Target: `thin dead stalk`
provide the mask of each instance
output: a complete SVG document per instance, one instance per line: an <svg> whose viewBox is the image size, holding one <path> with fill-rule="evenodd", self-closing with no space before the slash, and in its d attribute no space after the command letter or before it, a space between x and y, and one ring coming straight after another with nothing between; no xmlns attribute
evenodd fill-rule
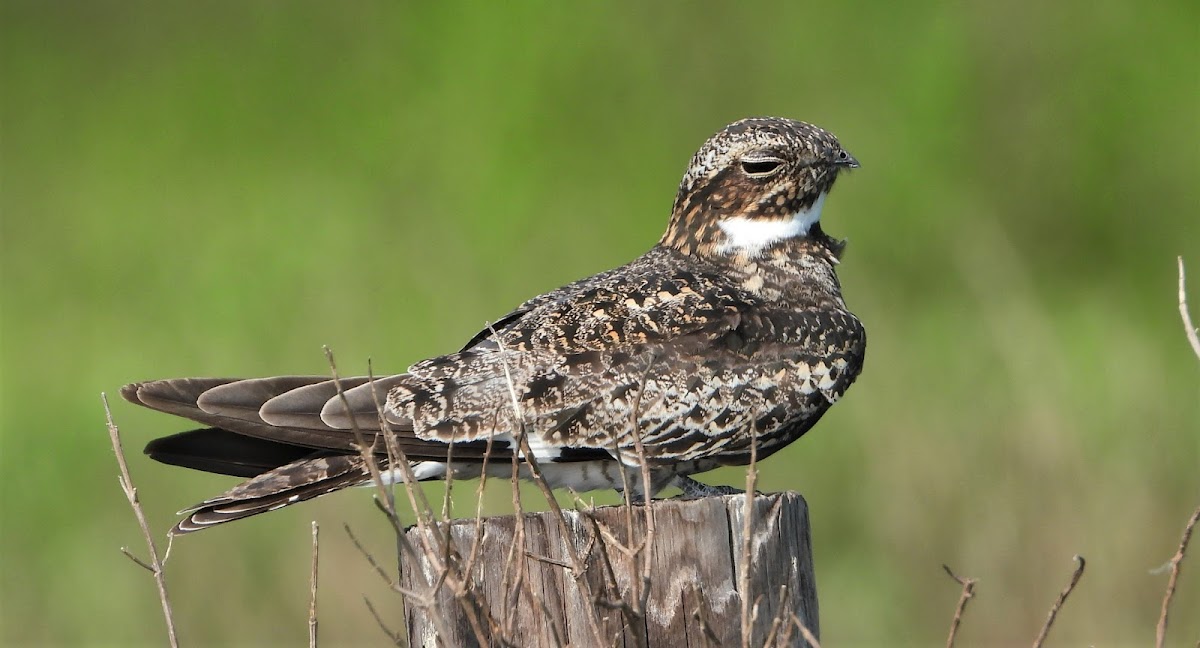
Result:
<svg viewBox="0 0 1200 648"><path fill-rule="evenodd" d="M954 614L946 644L947 648L953 648L954 643L968 602L974 595L974 589L977 579L959 577L954 573L948 565L943 564L942 566L945 572L955 581L963 587Z"/></svg>
<svg viewBox="0 0 1200 648"><path fill-rule="evenodd" d="M510 397L518 448L528 466L533 480L541 491L554 515L562 538L566 539L573 537L567 528L566 517L544 477L537 459L534 455L528 442L526 425L507 356L508 351L500 335L489 325L492 335L492 339L496 341ZM594 595L586 578L586 570L574 542L564 542L571 565L572 578L585 600L594 600ZM587 615L588 629L597 645L605 645L596 615ZM525 559L522 552L520 559ZM519 510L516 514L521 517Z"/></svg>
<svg viewBox="0 0 1200 648"><path fill-rule="evenodd" d="M1178 269L1178 302L1180 314L1184 325L1187 338L1192 349L1198 358L1200 358L1200 337L1190 317L1185 288L1185 271L1182 256L1177 257Z"/></svg>
<svg viewBox="0 0 1200 648"><path fill-rule="evenodd" d="M742 560L739 569L738 579L741 598L741 610L742 644L744 648L750 648L751 644L754 615L751 610L751 601L750 592L752 543L754 501L757 478L757 424L751 426L751 458L747 473L747 483L743 508L743 533L741 553Z"/></svg>
<svg viewBox="0 0 1200 648"><path fill-rule="evenodd" d="M388 588L398 592L405 597L413 597L414 600L421 601L423 597L419 594L405 590L397 581L393 581L381 564L376 560L374 556L361 542L354 533L352 529L349 525L344 523L343 528L356 548L368 563L373 570L379 575Z"/></svg>
<svg viewBox="0 0 1200 648"><path fill-rule="evenodd" d="M791 612L791 617L794 624L799 630L801 634L811 647L812 648L821 648L819 641L811 631L803 622L795 612Z"/></svg>
<svg viewBox="0 0 1200 648"><path fill-rule="evenodd" d="M708 617L707 611L710 607L702 589L694 584L684 592L689 593L697 598L696 605L691 614L692 620L697 623L708 645L720 645L720 639L716 634Z"/></svg>
<svg viewBox="0 0 1200 648"><path fill-rule="evenodd" d="M138 559L126 548L122 546L121 551L135 563L151 572L154 577L166 625L169 643L172 648L178 648L178 640L173 618L173 613L168 594L163 566L163 561L160 557L148 525L129 471L118 428L114 423L106 394L101 393L110 441L117 459L120 472L119 483L134 513L150 554L150 564Z"/></svg>
<svg viewBox="0 0 1200 648"><path fill-rule="evenodd" d="M512 503L514 514L514 537L506 559L501 588L506 598L502 626L505 637L510 635L516 621L515 613L518 607L521 589L520 581L524 576L524 559L520 548L525 546L524 523L524 515L519 484L520 463L517 451L514 447L511 457L511 476L510 480Z"/></svg>
<svg viewBox="0 0 1200 648"><path fill-rule="evenodd" d="M475 523L472 546L463 570L463 575L468 578L472 573L482 547L483 537L483 511L484 493L487 481L487 473L490 456L493 450L494 435L489 433L480 470L480 479L475 492L476 502Z"/></svg>
<svg viewBox="0 0 1200 648"><path fill-rule="evenodd" d="M400 468L405 482L406 490L417 516L418 526L422 528L422 537L426 544L424 553L439 574L434 583L429 583L429 590L417 599L428 612L431 621L441 636L449 636L444 615L439 606L436 592L445 580L447 569L438 563L434 549L428 545L430 534L424 532L432 515L432 510L422 490L414 487L415 476L383 414L371 375L369 379L389 458L388 468L393 474L396 467ZM383 478L375 453L374 443L368 445L346 398L332 350L326 346L324 350L338 397L351 418L351 429L360 453L377 491L376 504L391 524L401 552L417 558L416 548L408 541L396 510L394 494ZM478 638L486 645L477 619L468 611L467 615ZM403 594L398 583L394 589ZM418 498L425 507L418 507Z"/></svg>
<svg viewBox="0 0 1200 648"><path fill-rule="evenodd" d="M1165 593L1162 601L1160 615L1156 630L1156 648L1160 648L1164 645L1168 621L1168 613L1176 588L1180 570L1180 566L1183 560L1194 529L1200 519L1200 506L1193 513L1185 526L1178 549L1169 562L1170 573ZM1182 262L1181 264L1181 282L1182 280Z"/></svg>
<svg viewBox="0 0 1200 648"><path fill-rule="evenodd" d="M778 609L775 617L772 622L763 645L767 647L782 645L789 645L782 640L790 641L790 633L784 634L783 631L792 627L787 613L791 610L788 608L790 592L785 584L780 586Z"/></svg>
<svg viewBox="0 0 1200 648"><path fill-rule="evenodd" d="M1049 612L1047 620L1033 643L1033 648L1040 648L1043 644L1058 614L1066 600L1077 584L1083 574L1086 564L1086 562L1083 557L1075 554L1074 559L1078 564L1068 584L1061 593Z"/></svg>
<svg viewBox="0 0 1200 648"><path fill-rule="evenodd" d="M309 646L313 648L317 648L317 632L318 628L317 605L318 577L319 531L319 524L313 520L311 524L312 542L311 569L310 578L310 596L308 616Z"/></svg>
<svg viewBox="0 0 1200 648"><path fill-rule="evenodd" d="M369 598L364 595L363 599L366 606L380 628L395 646L405 646L406 644L401 634L390 629L377 611Z"/></svg>
<svg viewBox="0 0 1200 648"><path fill-rule="evenodd" d="M1185 526L1177 552L1168 563L1170 571L1167 587L1161 605L1160 617L1156 627L1156 648L1160 648L1164 645L1170 606L1176 589L1181 563L1184 557L1194 528L1200 518L1200 508L1197 508ZM1194 353L1200 360L1200 338L1190 316L1186 292L1184 259L1180 255L1177 259L1178 271L1178 307L1187 338ZM1196 648L1200 648L1199 641Z"/></svg>
<svg viewBox="0 0 1200 648"><path fill-rule="evenodd" d="M636 554L641 554L642 562L640 589L635 592L634 598L637 602L636 614L644 618L648 601L650 586L650 575L652 564L652 552L647 550L653 546L656 534L655 523L651 504L653 492L651 472L640 428L640 414L643 396L650 372L656 359L652 356L647 361L647 365L641 377L631 412L631 428L642 480L643 502L645 521L645 535L637 545ZM629 541L633 542L631 527Z"/></svg>

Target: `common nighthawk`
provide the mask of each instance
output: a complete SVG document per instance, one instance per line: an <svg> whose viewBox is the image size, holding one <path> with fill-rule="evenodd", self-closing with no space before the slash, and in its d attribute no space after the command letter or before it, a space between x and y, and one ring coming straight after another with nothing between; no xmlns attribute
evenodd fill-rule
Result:
<svg viewBox="0 0 1200 648"><path fill-rule="evenodd" d="M632 495L640 498L674 485L693 497L724 490L694 482L689 476L721 466L749 464L753 437L761 459L803 435L848 388L862 369L866 336L860 321L846 309L835 270L844 243L825 235L818 218L840 170L859 166L831 133L807 123L777 118L752 118L730 124L707 141L693 157L678 190L668 228L657 245L632 262L532 298L473 337L461 351L415 363L406 373L377 379L342 379L345 402L328 376L288 376L253 379L181 378L126 385L121 394L131 402L196 421L207 427L154 440L144 449L151 458L170 464L249 479L224 494L194 506L172 532L185 533L278 508L371 480L352 432L352 419L375 449L387 477L401 470L388 468L380 416L393 428L418 480L478 477L490 437L492 457L488 471L507 476L521 425L550 486L589 490L622 487L624 469ZM651 471L650 493L643 493L635 438L639 433Z"/></svg>

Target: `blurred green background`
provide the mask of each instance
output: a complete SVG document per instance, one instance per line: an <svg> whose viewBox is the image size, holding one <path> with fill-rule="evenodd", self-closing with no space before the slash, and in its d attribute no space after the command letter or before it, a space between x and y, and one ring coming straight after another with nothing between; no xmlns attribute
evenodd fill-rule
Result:
<svg viewBox="0 0 1200 648"><path fill-rule="evenodd" d="M1189 353L1176 308L1176 254L1191 262L1195 311L1200 309L1200 7L1195 2L1101 2L1052 3L793 3L453 4L278 2L0 3L0 212L2 223L0 643L7 645L162 645L164 634L152 580L117 551L123 544L145 553L118 485L98 394L109 392L151 524L164 533L179 509L226 488L231 480L154 465L138 452L145 442L186 424L121 402L115 393L124 382L158 377L326 372L321 344L335 349L345 372L401 370L413 361L450 350L525 297L627 261L658 240L686 160L705 138L730 120L764 113L808 120L834 131L864 167L841 181L825 212L826 231L851 240L841 271L847 301L868 325L870 345L864 377L814 432L763 465L763 490L800 490L811 504L824 641L830 646L929 645L943 642L959 591L938 566L980 579L960 635L961 645L1029 645L1072 569L1073 553L1090 559L1087 572L1050 636L1053 645L1149 645L1166 577L1149 573L1173 554L1183 523L1200 501L1200 363ZM363 593L396 619L400 611L339 528L346 520L383 555L390 537L367 492L358 490L177 541L168 568L181 637L189 645L294 645L304 643L310 519L323 523L322 645L386 645L361 601ZM1185 566L1170 633L1178 646L1200 639L1200 547ZM487 512L509 511L505 486L496 483ZM708 481L742 484L743 472L728 469ZM472 509L465 487L458 512Z"/></svg>

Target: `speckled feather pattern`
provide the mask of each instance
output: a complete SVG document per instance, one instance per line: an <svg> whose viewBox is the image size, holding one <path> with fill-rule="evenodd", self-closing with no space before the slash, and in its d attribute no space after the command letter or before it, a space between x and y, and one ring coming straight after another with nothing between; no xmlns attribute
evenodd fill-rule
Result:
<svg viewBox="0 0 1200 648"><path fill-rule="evenodd" d="M797 243L792 247L811 247L807 265L761 261L735 271L696 261L670 248L658 247L614 274L579 284L561 299L542 304L468 350L419 363L410 369L410 378L388 392L387 411L392 422L412 425L418 438L472 442L495 432L514 434L509 376L527 429L553 446L619 449L626 462L634 462L635 417L649 456L657 465L705 458L714 465L745 462L752 427L761 438L763 457L795 438L840 397L860 368L864 334L860 322L846 311L836 291L829 257L820 246ZM741 287L753 277L756 293ZM813 290L823 280L825 290Z"/></svg>
<svg viewBox="0 0 1200 648"><path fill-rule="evenodd" d="M653 474L652 493L713 467L748 463L754 438L763 459L803 435L845 392L863 368L865 329L846 308L835 271L843 245L821 230L818 213L840 170L858 165L830 133L811 125L784 119L760 118L735 122L710 138L692 159L679 188L669 225L659 244L634 261L533 298L481 331L461 351L415 363L407 372L371 383L362 378L346 380L349 411L325 378L287 376L246 381L223 379L177 379L128 385L121 392L130 401L197 421L211 427L153 441L146 452L160 461L197 469L251 477L247 482L192 509L174 532L187 532L277 508L368 481L367 470L354 450L351 420L380 453L381 418L392 426L419 479L476 477L486 451L505 458L513 452L522 427L553 486L589 489L621 486L621 474L637 468L636 440L642 440ZM787 235L746 244L729 238L724 222L787 223L799 214L812 218L800 227L774 228ZM508 474L508 461L496 461L492 472Z"/></svg>

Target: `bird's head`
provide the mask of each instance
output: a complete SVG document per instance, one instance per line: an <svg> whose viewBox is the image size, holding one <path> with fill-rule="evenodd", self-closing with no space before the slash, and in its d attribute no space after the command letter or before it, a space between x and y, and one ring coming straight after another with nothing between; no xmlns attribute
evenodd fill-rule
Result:
<svg viewBox="0 0 1200 648"><path fill-rule="evenodd" d="M660 243L690 254L715 255L745 254L753 258L779 242L816 233L824 200L842 169L855 168L859 165L831 133L808 123L779 118L749 118L730 124L711 137L694 155L680 185L670 223Z"/></svg>

